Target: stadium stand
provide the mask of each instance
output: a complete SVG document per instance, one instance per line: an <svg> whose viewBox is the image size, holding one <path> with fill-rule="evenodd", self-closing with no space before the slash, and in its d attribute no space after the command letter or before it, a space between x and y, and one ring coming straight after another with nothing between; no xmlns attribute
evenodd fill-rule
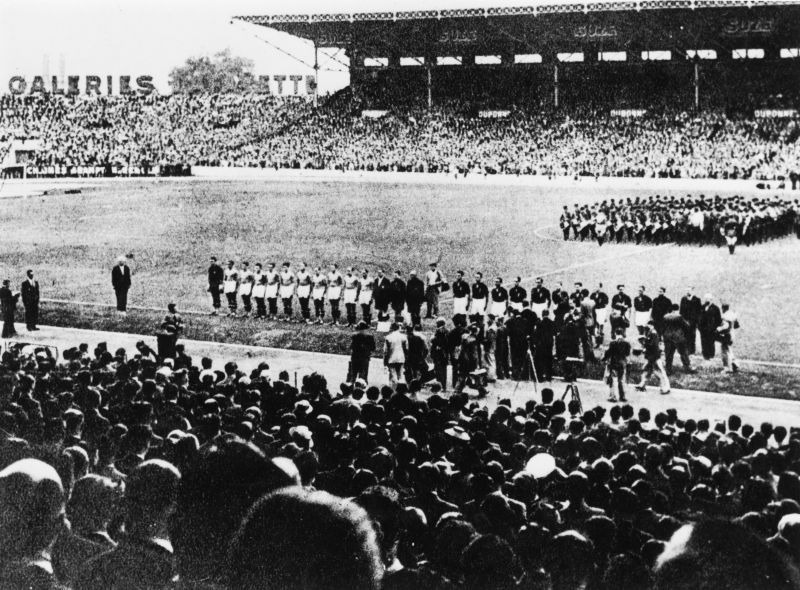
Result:
<svg viewBox="0 0 800 590"><path fill-rule="evenodd" d="M718 112L663 111L634 118L612 116L609 111L519 110L502 119L476 117L455 106L432 109L395 109L379 119L361 117L363 103L344 92L315 113L306 99L279 99L270 96L136 97L0 97L0 138L38 140L40 147L27 165L30 177L152 174L166 165L230 166L478 174L656 177L783 180L800 168L796 141L800 133L797 118L763 119L734 117Z"/></svg>

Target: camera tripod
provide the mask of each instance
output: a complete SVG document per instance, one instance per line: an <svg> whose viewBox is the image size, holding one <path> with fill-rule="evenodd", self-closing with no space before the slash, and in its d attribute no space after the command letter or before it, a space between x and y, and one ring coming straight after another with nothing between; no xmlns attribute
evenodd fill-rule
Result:
<svg viewBox="0 0 800 590"><path fill-rule="evenodd" d="M582 404L580 393L577 382L573 381L568 381L563 396L562 394L561 400L564 401L569 393L570 395L570 401L575 401L578 405L578 412L582 414L583 413Z"/></svg>

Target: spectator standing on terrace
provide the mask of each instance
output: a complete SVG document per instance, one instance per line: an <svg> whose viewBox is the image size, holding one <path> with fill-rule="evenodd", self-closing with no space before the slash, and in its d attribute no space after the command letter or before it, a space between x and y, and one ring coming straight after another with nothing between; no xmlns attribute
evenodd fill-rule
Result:
<svg viewBox="0 0 800 590"><path fill-rule="evenodd" d="M36 326L38 319L40 294L39 283L34 279L33 270L29 269L26 274L26 280L21 283L21 293L23 304L25 308L25 312L26 326L28 331L35 331L40 330Z"/></svg>
<svg viewBox="0 0 800 590"><path fill-rule="evenodd" d="M115 292L117 311L122 314L127 314L127 300L128 294L131 284L131 272L129 266L127 265L124 257L120 257L117 264L112 270L112 285Z"/></svg>
<svg viewBox="0 0 800 590"><path fill-rule="evenodd" d="M210 260L210 265L208 269L208 291L211 295L213 309L210 315L217 315L221 306L220 295L224 278L224 271L218 263L216 257L212 256Z"/></svg>
<svg viewBox="0 0 800 590"><path fill-rule="evenodd" d="M3 280L3 285L0 289L0 306L2 310L3 321L2 338L9 338L17 335L14 325L16 305L20 293L13 293L10 288L10 280Z"/></svg>

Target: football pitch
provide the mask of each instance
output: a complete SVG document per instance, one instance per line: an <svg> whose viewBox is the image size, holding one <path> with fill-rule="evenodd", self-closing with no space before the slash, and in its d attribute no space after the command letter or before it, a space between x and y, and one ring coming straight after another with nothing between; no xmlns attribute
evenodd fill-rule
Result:
<svg viewBox="0 0 800 590"><path fill-rule="evenodd" d="M800 266L800 240L789 238L737 250L733 257L723 248L582 243L562 240L557 225L562 205L652 194L639 190L611 188L589 181L575 187L527 187L447 183L425 184L265 180L221 181L191 179L94 183L87 181L80 194L60 194L0 200L3 230L0 234L0 273L18 283L30 267L38 274L44 298L113 303L109 272L117 256L130 255L134 282L128 299L132 305L163 308L173 300L183 309L209 310L205 276L210 254L226 259L296 264L304 260L312 267L336 262L345 267L425 272L428 263L436 260L449 280L459 268L471 276L480 269L488 283L500 275L508 285L519 275L529 288L535 276L544 275L548 287L561 280L568 290L578 280L591 289L600 281L610 295L617 283L625 283L631 296L642 283L653 297L662 285L676 302L690 285L698 295L712 293L717 302L728 301L740 316L737 355L752 360L797 363L800 358L800 308L797 271ZM449 301L445 300L443 313L449 314Z"/></svg>

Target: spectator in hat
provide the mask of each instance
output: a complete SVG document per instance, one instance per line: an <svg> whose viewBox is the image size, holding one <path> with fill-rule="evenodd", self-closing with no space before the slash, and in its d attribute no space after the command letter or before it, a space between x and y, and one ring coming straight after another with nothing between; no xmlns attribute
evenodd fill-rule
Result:
<svg viewBox="0 0 800 590"><path fill-rule="evenodd" d="M279 490L264 497L255 504L233 540L230 550L230 567L228 584L230 588L327 590L331 589L378 590L381 586L383 570L379 545L375 530L366 512L354 503L323 492L310 492L297 488Z"/></svg>
<svg viewBox="0 0 800 590"><path fill-rule="evenodd" d="M85 590L105 588L170 588L175 573L172 546L169 540L167 524L175 508L181 473L171 464L158 458L144 462L131 472L127 482L124 505L125 517L125 534L115 548L88 561L85 565L75 586L76 590Z"/></svg>

